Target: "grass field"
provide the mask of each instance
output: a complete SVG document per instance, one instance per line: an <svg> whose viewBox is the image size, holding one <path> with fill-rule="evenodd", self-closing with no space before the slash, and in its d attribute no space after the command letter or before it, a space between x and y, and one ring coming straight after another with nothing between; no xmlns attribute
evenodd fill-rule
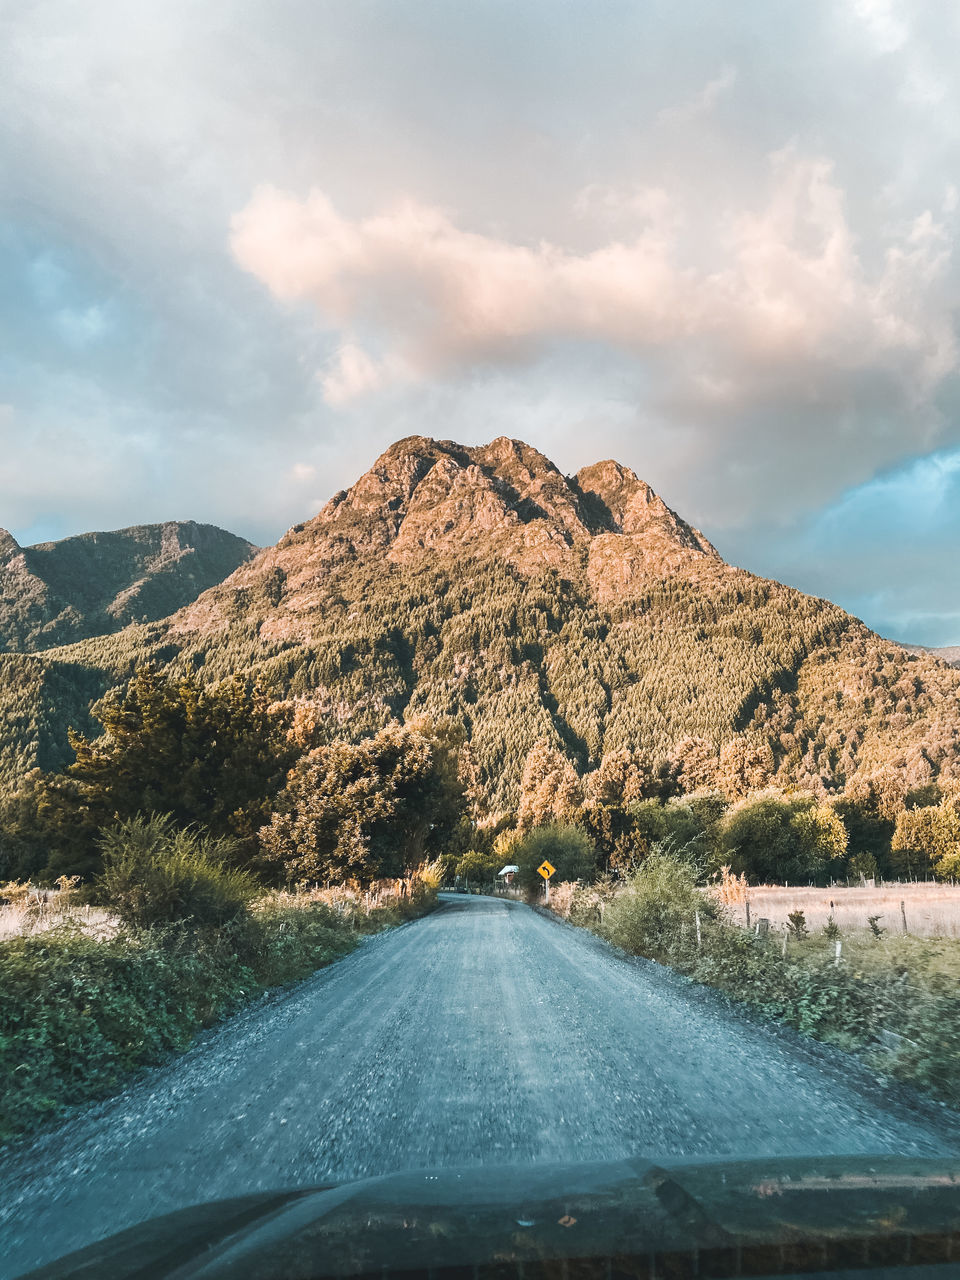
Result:
<svg viewBox="0 0 960 1280"><path fill-rule="evenodd" d="M906 933L918 937L960 938L960 885L929 882L885 882L879 886L837 887L826 888L810 887L750 886L746 893L752 925L760 918L768 918L775 929L783 928L790 912L802 910L810 931L821 930L831 916L844 933L868 929L868 916L879 916L879 926L889 934ZM746 921L746 904L741 902L728 902L727 909L735 922L744 925Z"/></svg>
<svg viewBox="0 0 960 1280"><path fill-rule="evenodd" d="M22 894L16 901L0 905L0 942L16 937L45 931L63 924L77 925L90 936L104 938L113 936L117 931L119 922L114 914L105 908L78 904L72 894L56 894L48 900L39 900Z"/></svg>

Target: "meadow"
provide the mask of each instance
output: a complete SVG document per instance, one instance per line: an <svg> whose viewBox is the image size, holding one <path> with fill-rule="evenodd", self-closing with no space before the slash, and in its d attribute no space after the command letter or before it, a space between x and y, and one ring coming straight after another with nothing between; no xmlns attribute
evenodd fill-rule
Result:
<svg viewBox="0 0 960 1280"><path fill-rule="evenodd" d="M773 930L786 928L789 913L802 911L810 932L821 931L831 918L844 934L870 930L869 920L872 916L887 934L904 934L927 938L960 938L960 885L940 882L883 882L879 884L823 887L810 886L790 887L771 885L750 886L745 895L725 902L732 922L746 927L748 905L752 927L760 917L768 919Z"/></svg>

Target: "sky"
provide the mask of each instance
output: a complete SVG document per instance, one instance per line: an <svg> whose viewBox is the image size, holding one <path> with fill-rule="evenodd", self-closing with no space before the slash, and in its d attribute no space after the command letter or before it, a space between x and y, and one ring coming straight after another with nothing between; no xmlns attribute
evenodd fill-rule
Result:
<svg viewBox="0 0 960 1280"><path fill-rule="evenodd" d="M736 564L839 602L887 637L934 645L960 644L960 261L960 6L892 0L202 0L0 0L0 521L21 543L174 518L212 522L265 546L354 481L394 439L417 433L474 444L507 434L533 443L567 473L607 456L629 465Z"/></svg>

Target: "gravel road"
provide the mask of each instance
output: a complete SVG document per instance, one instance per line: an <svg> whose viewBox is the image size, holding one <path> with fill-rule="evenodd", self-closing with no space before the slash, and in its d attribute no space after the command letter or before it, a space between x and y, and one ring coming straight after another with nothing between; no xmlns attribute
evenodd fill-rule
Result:
<svg viewBox="0 0 960 1280"><path fill-rule="evenodd" d="M879 1084L850 1058L779 1028L758 1024L712 992L690 986L657 965L623 956L591 936L515 902L450 896L431 916L365 941L356 952L287 992L276 993L208 1034L186 1055L148 1074L120 1096L85 1109L59 1127L7 1149L0 1164L0 1276L4 1280L133 1223L189 1204L264 1189L309 1185L434 1165L603 1159L635 1154L658 1156L879 1153L943 1154L960 1151L960 1117Z"/></svg>

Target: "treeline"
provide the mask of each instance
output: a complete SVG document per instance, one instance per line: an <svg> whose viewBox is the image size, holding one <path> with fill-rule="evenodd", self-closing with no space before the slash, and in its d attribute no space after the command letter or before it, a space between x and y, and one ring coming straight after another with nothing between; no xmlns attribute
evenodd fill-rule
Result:
<svg viewBox="0 0 960 1280"><path fill-rule="evenodd" d="M526 889L538 883L535 870L545 856L557 867L557 880L590 880L600 873L627 879L654 850L668 849L705 881L725 867L755 883L827 882L835 879L960 877L960 784L929 782L910 790L865 782L835 797L776 785L772 755L766 745L740 737L715 754L705 740L687 737L657 766L638 752L620 751L604 757L596 770L579 776L570 759L541 741L526 758L517 813L474 829L474 846L457 860L455 874L466 882L490 882L506 864L520 867L516 878Z"/></svg>
<svg viewBox="0 0 960 1280"><path fill-rule="evenodd" d="M460 738L453 726L425 720L402 726L394 723L360 743L319 743L318 719L312 704L272 703L263 690L240 677L206 688L194 675L175 679L141 668L121 694L110 694L95 708L103 732L95 737L70 731L74 760L61 771L31 771L21 789L0 805L0 879L79 877L90 882L101 874L113 831L136 818L161 817L177 830L191 830L216 841L217 861L256 875L259 882L274 885L354 883L363 887L378 879L400 876L455 843L464 812L464 786L458 775Z"/></svg>
<svg viewBox="0 0 960 1280"><path fill-rule="evenodd" d="M478 736L450 715L416 714L416 706L358 740L330 737L338 718L327 701L309 697L274 699L269 688L240 675L209 685L198 671L178 675L140 667L122 689L109 691L95 706L96 729L68 736L73 760L59 769L32 769L0 803L0 879L94 877L102 870L104 833L137 816L158 815L222 841L222 860L270 885L354 883L401 876L424 861L443 856L449 878L489 882L505 864L517 864L527 879L546 855L565 879L588 879L597 872L625 876L657 845L675 848L706 877L725 865L757 882L883 876L960 875L960 786L944 771L935 779L930 766L911 787L909 770L885 763L839 790L785 783L771 743L753 730L731 736L718 750L707 737L683 735L664 753L623 748L604 752L592 768L545 736L522 754L516 807L492 811Z"/></svg>

